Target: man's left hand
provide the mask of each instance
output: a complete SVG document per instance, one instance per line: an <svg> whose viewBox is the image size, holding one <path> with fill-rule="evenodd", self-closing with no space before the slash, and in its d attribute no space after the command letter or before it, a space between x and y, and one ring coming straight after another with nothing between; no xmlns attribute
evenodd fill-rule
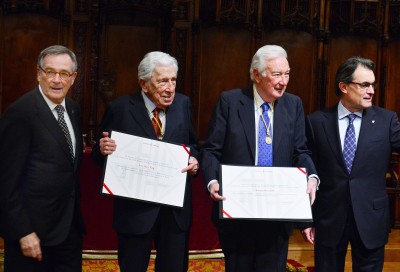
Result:
<svg viewBox="0 0 400 272"><path fill-rule="evenodd" d="M317 179L314 177L309 178L309 179L307 183L307 188L306 193L309 194L311 204L312 206L316 198L317 185L318 183Z"/></svg>
<svg viewBox="0 0 400 272"><path fill-rule="evenodd" d="M188 166L181 170L182 174L184 172L188 172L189 175L193 176L197 174L199 168L199 164L196 158L191 156L189 158Z"/></svg>
<svg viewBox="0 0 400 272"><path fill-rule="evenodd" d="M315 236L315 229L312 227L308 228L307 228L301 231L303 238L303 239L311 244L314 244Z"/></svg>

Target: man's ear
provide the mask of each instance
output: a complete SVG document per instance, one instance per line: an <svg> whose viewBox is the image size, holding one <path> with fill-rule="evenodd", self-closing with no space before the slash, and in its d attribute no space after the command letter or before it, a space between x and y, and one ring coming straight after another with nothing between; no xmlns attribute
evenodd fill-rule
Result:
<svg viewBox="0 0 400 272"><path fill-rule="evenodd" d="M340 82L338 85L340 90L341 90L342 93L347 94L348 90L347 92L348 84L344 83L345 82Z"/></svg>
<svg viewBox="0 0 400 272"><path fill-rule="evenodd" d="M147 88L146 81L142 79L138 79L140 80L138 82L140 86L143 91L143 92L147 93L148 92Z"/></svg>
<svg viewBox="0 0 400 272"><path fill-rule="evenodd" d="M253 77L255 82L258 83L261 81L261 77L262 77L261 73L256 69L253 69Z"/></svg>

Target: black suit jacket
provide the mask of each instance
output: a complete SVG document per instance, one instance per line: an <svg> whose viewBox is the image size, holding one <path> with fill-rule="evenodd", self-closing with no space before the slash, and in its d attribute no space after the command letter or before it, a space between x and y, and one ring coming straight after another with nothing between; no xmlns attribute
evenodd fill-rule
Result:
<svg viewBox="0 0 400 272"><path fill-rule="evenodd" d="M104 115L99 132L114 130L142 137L153 139L157 139L155 132L147 111L141 92L137 92L133 95L119 98L110 103ZM114 198L114 213L113 226L116 231L120 233L131 234L141 234L149 232L156 221L161 205L119 198ZM191 156L198 157L197 144L197 139L192 124L192 107L189 98L176 92L173 103L167 109L165 134L162 141L179 144L184 144L190 148ZM191 223L192 206L190 177L187 177L186 188L183 208L172 208L175 219L179 227L183 230L188 230ZM104 156L100 153L98 140L92 151L92 157L98 164L103 164L104 160ZM99 139L103 136L99 135Z"/></svg>
<svg viewBox="0 0 400 272"><path fill-rule="evenodd" d="M220 164L244 165L247 166L255 165L256 131L253 88L247 89L238 89L222 93L216 106L215 111L210 124L210 128L208 138L203 147L202 169L206 186L212 179L219 180L219 168ZM306 167L309 174L317 174L308 149L307 150L306 143L303 107L300 98L288 93L284 93L282 97L276 101L274 106L273 133L273 166L280 167ZM213 214L213 219L216 224L218 221L218 203L214 201ZM291 224L288 224L287 232L291 232Z"/></svg>
<svg viewBox="0 0 400 272"><path fill-rule="evenodd" d="M66 97L66 109L71 120L76 138L76 153L74 162L71 157L66 139L55 117L49 108L40 92L39 87L26 94L6 110L0 121L0 151L1 155L0 172L0 194L2 213L1 221L5 239L17 240L30 233L36 232L43 245L49 246L61 243L68 235L74 214L79 218L83 230L83 223L80 212L79 203L79 167L83 151L82 136L80 124L80 108L78 104Z"/></svg>
<svg viewBox="0 0 400 272"><path fill-rule="evenodd" d="M392 149L400 150L400 125L396 113L374 106L363 111L362 122L351 174L347 173L343 157L339 134L337 106L310 114L306 120L308 144L313 154L314 159L321 182L313 208L313 214L316 233L315 242L327 246L336 246L344 230L349 207L352 207L356 224L362 240L366 247L370 249L379 247L385 244L390 230L389 215L389 201L386 189L386 173L389 163Z"/></svg>

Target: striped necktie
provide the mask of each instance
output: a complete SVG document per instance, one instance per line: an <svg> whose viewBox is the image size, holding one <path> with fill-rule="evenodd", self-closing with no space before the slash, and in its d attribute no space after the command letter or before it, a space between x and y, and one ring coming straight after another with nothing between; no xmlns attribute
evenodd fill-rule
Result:
<svg viewBox="0 0 400 272"><path fill-rule="evenodd" d="M162 139L162 125L161 121L159 117L159 113L160 109L159 108L155 108L153 111L153 116L152 120L151 120L156 134L158 139Z"/></svg>

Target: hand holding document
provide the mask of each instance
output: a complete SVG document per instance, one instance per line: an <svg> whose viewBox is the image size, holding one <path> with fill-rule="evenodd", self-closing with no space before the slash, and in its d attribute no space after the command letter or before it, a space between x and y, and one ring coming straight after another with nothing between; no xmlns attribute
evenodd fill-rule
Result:
<svg viewBox="0 0 400 272"><path fill-rule="evenodd" d="M220 178L222 194L227 199L220 202L220 219L254 219L300 221L312 221L311 206L309 196L306 192L307 186L307 174L305 170L301 168L291 167L269 167L249 166L251 167L221 165L221 178Z"/></svg>
<svg viewBox="0 0 400 272"><path fill-rule="evenodd" d="M112 130L111 137L117 143L118 147L112 154L107 157L104 175L102 193L112 195L179 207L183 207L187 173L180 171L188 165L189 151L185 146L177 145L118 132Z"/></svg>

